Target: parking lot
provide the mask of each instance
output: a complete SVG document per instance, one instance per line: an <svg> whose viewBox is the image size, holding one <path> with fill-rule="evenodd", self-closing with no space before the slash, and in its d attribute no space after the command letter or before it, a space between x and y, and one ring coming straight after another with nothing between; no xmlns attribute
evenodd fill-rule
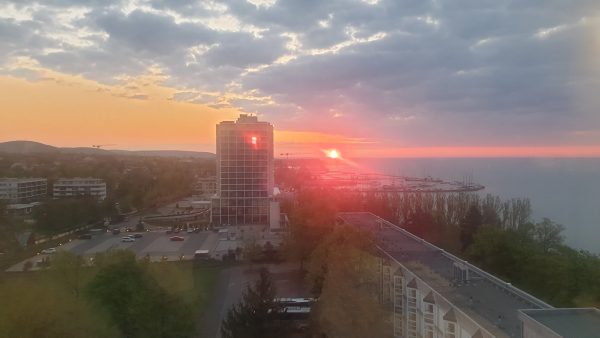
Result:
<svg viewBox="0 0 600 338"><path fill-rule="evenodd" d="M138 258L142 258L146 257L153 261L167 260L192 259L196 250L211 250L218 244L218 235L209 231L204 231L197 233L186 233L166 234L164 230L157 231L141 232L142 238L137 238L132 242L123 242L122 237L135 234L136 233L123 233L115 235L108 232L94 233L91 239L76 239L57 247L58 251L65 250L86 257L90 257L98 253L114 249L123 249L132 250ZM34 264L48 255L40 254L36 256L19 263L8 269L7 271L23 271L24 262L30 261ZM174 241L170 240L170 236L178 236L183 237L183 241Z"/></svg>

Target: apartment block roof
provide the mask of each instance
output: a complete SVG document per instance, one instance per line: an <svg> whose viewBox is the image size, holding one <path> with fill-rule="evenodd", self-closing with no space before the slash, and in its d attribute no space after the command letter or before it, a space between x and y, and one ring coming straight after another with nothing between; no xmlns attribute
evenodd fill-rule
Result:
<svg viewBox="0 0 600 338"><path fill-rule="evenodd" d="M548 309L552 307L544 302L455 256L433 245L397 226L373 214L365 212L338 213L339 218L346 223L367 230L372 230L376 235L378 247L385 255L403 265L456 307L488 331L498 337L522 337L521 323L518 310L523 309ZM456 265L468 267L470 279L467 283L454 280L454 269Z"/></svg>

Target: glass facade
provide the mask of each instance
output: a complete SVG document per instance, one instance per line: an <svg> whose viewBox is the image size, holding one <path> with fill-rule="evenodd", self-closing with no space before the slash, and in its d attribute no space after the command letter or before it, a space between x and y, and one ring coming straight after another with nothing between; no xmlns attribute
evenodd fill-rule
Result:
<svg viewBox="0 0 600 338"><path fill-rule="evenodd" d="M217 196L212 203L212 220L214 225L269 225L269 204L273 191L273 128L271 124L264 122L259 122L256 117L241 115L236 122L223 122L217 125Z"/></svg>

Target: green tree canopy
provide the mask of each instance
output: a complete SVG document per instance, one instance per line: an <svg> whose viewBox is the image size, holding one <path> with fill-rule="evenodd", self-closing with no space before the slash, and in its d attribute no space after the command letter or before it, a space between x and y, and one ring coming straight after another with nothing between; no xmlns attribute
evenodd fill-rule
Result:
<svg viewBox="0 0 600 338"><path fill-rule="evenodd" d="M73 293L47 278L37 280L29 278L12 279L0 285L0 298L3 304L0 308L0 337L12 337L31 338L46 337L50 338L81 337L116 338L121 336L119 332L102 313L98 313L84 302L79 301Z"/></svg>
<svg viewBox="0 0 600 338"><path fill-rule="evenodd" d="M260 268L259 278L253 286L246 289L239 304L233 306L228 312L221 326L221 334L223 338L258 338L281 337L282 333L281 328L274 319L274 313L278 310L278 306L274 301L276 290L267 268Z"/></svg>
<svg viewBox="0 0 600 338"><path fill-rule="evenodd" d="M126 337L155 337L159 338L174 337L189 337L193 333L194 323L191 310L188 305L179 299L165 292L147 270L146 266L136 261L133 253L119 253L114 257L105 257L99 260L100 269L94 278L87 286L87 292L92 301L106 311Z"/></svg>

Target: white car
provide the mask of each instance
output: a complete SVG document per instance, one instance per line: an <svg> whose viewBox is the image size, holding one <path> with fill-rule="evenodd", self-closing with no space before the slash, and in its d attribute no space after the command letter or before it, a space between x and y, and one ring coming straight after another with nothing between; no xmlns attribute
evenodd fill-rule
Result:
<svg viewBox="0 0 600 338"><path fill-rule="evenodd" d="M57 252L57 249L55 248L49 248L42 250L41 253L44 254L53 254Z"/></svg>
<svg viewBox="0 0 600 338"><path fill-rule="evenodd" d="M122 237L121 240L123 242L135 242L135 239L134 238L129 236L124 236L126 237Z"/></svg>

